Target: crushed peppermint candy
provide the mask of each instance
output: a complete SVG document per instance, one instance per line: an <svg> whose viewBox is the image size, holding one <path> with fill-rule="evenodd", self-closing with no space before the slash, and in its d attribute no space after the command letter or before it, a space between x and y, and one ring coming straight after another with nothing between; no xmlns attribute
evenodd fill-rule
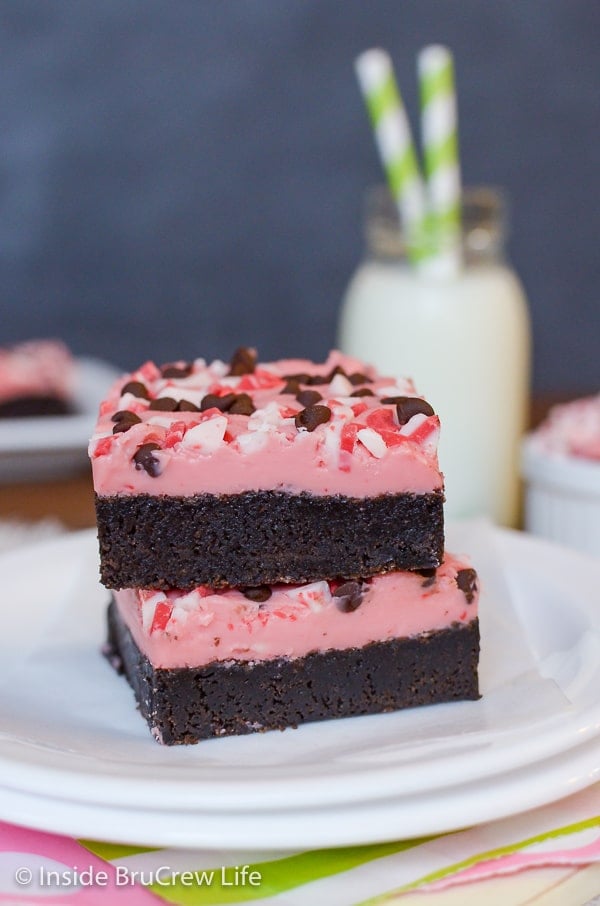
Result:
<svg viewBox="0 0 600 906"><path fill-rule="evenodd" d="M370 585L352 580L342 584L338 582L318 581L296 586L260 586L223 590L216 590L201 586L186 592L138 589L136 592L141 613L142 628L147 635L174 632L192 617L199 626L210 626L215 616L215 610L223 607L226 602L232 607L238 619L250 626L256 620L263 625L270 620L296 620L311 613L316 614L328 608L334 607L344 613L351 613L360 606Z"/></svg>
<svg viewBox="0 0 600 906"><path fill-rule="evenodd" d="M98 424L89 448L92 460L123 455L134 470L155 477L168 473L170 464L178 457L210 457L227 447L240 456L259 455L274 436L282 447L298 444L307 452L313 449L318 466L350 473L354 461L383 460L395 447L420 450L423 456L432 460L432 468L437 469L437 444L439 421L431 404L417 395L412 382L382 377L342 354L333 352L323 366L302 359L260 364L253 349L239 348L228 363L217 360L209 364L202 358L157 366L149 361L116 385L101 406Z"/></svg>
<svg viewBox="0 0 600 906"><path fill-rule="evenodd" d="M551 409L546 419L533 435L538 445L548 452L600 462L600 394L578 399L571 402L557 405Z"/></svg>

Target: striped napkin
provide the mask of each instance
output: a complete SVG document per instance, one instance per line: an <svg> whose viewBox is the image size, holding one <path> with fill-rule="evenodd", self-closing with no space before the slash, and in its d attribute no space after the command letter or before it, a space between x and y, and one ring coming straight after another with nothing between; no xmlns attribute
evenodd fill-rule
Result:
<svg viewBox="0 0 600 906"><path fill-rule="evenodd" d="M356 847L289 853L153 849L68 838L0 823L0 904L37 904L59 902L82 906L123 903L132 906L164 902L186 906L216 906L220 904L252 904L256 906L304 906L308 903L325 903L329 906L481 906L581 906L600 893L600 783L568 798L530 812L463 831L428 838Z"/></svg>

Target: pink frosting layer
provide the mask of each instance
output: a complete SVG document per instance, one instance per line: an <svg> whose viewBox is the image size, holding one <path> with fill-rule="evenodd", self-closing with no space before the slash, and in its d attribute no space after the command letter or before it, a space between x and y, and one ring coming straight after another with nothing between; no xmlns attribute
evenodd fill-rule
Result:
<svg viewBox="0 0 600 906"><path fill-rule="evenodd" d="M600 394L595 396L579 399L569 403L553 407L546 420L535 433L536 444L543 450L559 454L600 461Z"/></svg>
<svg viewBox="0 0 600 906"><path fill-rule="evenodd" d="M0 402L30 396L50 396L66 400L72 397L74 378L74 367L73 360L68 349L62 342L53 340L41 340L28 342L8 348L0 349Z"/></svg>
<svg viewBox="0 0 600 906"><path fill-rule="evenodd" d="M340 606L341 598L332 593L336 587L324 581L298 586L274 586L270 598L262 604L251 601L236 589L218 592L202 586L189 592L128 589L115 592L117 605L138 646L155 667L168 668L205 665L214 661L261 661L279 657L298 658L311 652L361 647L371 642L416 636L472 621L478 614L478 591L471 582L461 583L467 590L458 587L457 574L471 568L465 559L448 554L433 580L416 573L401 571L384 574L362 582L362 601L356 609L346 612ZM473 579L472 571L462 577Z"/></svg>
<svg viewBox="0 0 600 906"><path fill-rule="evenodd" d="M412 382L382 377L359 361L333 351L325 363L318 365L305 360L285 360L257 366L254 373L231 377L228 366L218 361L208 365L199 358L185 377L165 378L151 362L115 383L102 407L96 429L89 446L95 489L99 495L147 493L157 495L188 496L200 493L238 493L248 490L283 490L291 493L336 494L359 497L408 491L423 493L443 488L443 479L437 462L438 416L419 413L400 425L394 404L381 405L382 397L418 397ZM330 375L329 382L309 388L322 394L318 404L330 408L331 418L311 431L295 425L295 417L304 407L292 392L282 393L289 374ZM167 397L200 406L206 394L222 395L247 393L256 409L251 415L233 414L213 407L202 411L157 412L149 408L152 399ZM141 420L124 432L113 433L115 412L125 410L132 412ZM141 445L156 443L150 472L133 459ZM149 400L121 391L130 380L144 384ZM351 395L362 388L375 395ZM344 373L330 374L336 368ZM365 374L364 382L356 377Z"/></svg>

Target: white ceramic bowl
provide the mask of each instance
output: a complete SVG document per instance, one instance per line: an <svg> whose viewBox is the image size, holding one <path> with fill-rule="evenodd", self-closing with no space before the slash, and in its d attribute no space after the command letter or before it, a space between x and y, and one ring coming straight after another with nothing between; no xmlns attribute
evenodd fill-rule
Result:
<svg viewBox="0 0 600 906"><path fill-rule="evenodd" d="M526 530L545 538L556 541L586 553L600 557L600 462L547 451L534 434L524 440L522 452L522 473L526 482L524 523Z"/></svg>

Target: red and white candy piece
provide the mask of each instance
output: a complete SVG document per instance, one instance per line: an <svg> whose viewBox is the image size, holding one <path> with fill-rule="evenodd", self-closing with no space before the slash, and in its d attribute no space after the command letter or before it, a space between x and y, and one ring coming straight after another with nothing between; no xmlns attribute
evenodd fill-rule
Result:
<svg viewBox="0 0 600 906"><path fill-rule="evenodd" d="M203 454L210 454L215 452L223 442L228 423L227 417L221 415L216 415L189 429L185 434L181 442L183 447L195 450Z"/></svg>

